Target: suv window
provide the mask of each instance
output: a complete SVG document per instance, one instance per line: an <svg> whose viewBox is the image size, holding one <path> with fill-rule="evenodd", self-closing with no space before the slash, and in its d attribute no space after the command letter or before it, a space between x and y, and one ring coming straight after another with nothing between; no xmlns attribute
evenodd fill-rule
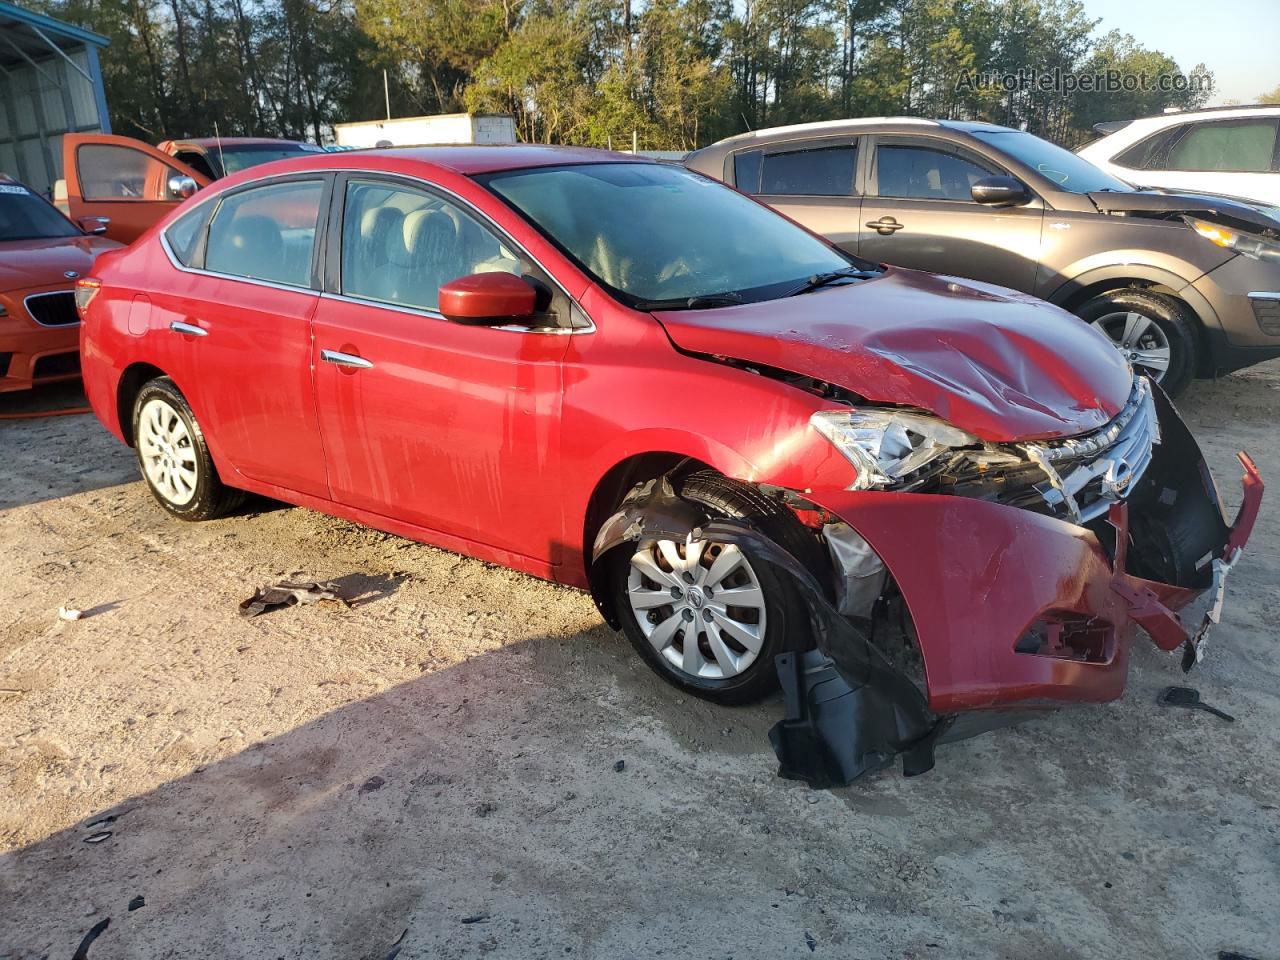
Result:
<svg viewBox="0 0 1280 960"><path fill-rule="evenodd" d="M210 225L205 260L206 269L219 273L304 287L311 284L313 253L323 187L321 180L269 184L241 191L223 199Z"/></svg>
<svg viewBox="0 0 1280 960"><path fill-rule="evenodd" d="M352 180L347 183L343 222L340 291L345 295L426 310L438 309L440 285L474 273L495 271L523 275L520 257L459 207L431 193L381 182Z"/></svg>
<svg viewBox="0 0 1280 960"><path fill-rule="evenodd" d="M897 145L880 145L876 152L876 176L879 197L972 201L971 188L974 182L992 175L991 171L955 154L929 147Z"/></svg>
<svg viewBox="0 0 1280 960"><path fill-rule="evenodd" d="M745 193L755 194L759 193L761 171L763 152L759 150L755 150L734 155L734 184L736 188Z"/></svg>
<svg viewBox="0 0 1280 960"><path fill-rule="evenodd" d="M1185 135L1171 147L1164 169L1186 171L1267 172L1271 171L1280 120L1274 118L1260 119L1227 120L1193 124Z"/></svg>
<svg viewBox="0 0 1280 960"><path fill-rule="evenodd" d="M759 193L769 195L846 196L852 195L856 153L856 144L839 144L769 153L764 156Z"/></svg>
<svg viewBox="0 0 1280 960"><path fill-rule="evenodd" d="M78 147L76 154L76 164L79 176L81 197L86 200L120 201L125 200L167 201L180 198L171 193L168 185L171 178L180 175L176 169L137 149L111 144L85 144Z"/></svg>
<svg viewBox="0 0 1280 960"><path fill-rule="evenodd" d="M1167 144L1176 139L1186 128L1185 124L1162 130L1148 136L1114 157L1114 162L1129 169L1158 169L1161 165Z"/></svg>

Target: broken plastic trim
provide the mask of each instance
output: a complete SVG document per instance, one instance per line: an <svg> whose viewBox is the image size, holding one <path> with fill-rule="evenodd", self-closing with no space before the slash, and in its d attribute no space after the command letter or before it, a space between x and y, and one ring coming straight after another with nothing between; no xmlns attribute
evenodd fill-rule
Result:
<svg viewBox="0 0 1280 960"><path fill-rule="evenodd" d="M865 772L882 768L902 753L904 775L926 773L934 765L933 746L952 720L933 715L921 690L832 605L818 581L794 556L744 522L712 519L676 494L667 475L640 485L602 526L593 547L593 569L606 554L625 543L661 538L682 539L689 535L744 547L791 577L808 607L816 650L776 657L786 702L786 716L769 731L783 778L801 779L818 788L847 785Z"/></svg>

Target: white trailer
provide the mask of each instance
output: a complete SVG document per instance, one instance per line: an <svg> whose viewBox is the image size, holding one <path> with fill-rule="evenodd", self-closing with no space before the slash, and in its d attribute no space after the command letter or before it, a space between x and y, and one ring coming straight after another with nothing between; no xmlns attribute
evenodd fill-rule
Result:
<svg viewBox="0 0 1280 960"><path fill-rule="evenodd" d="M508 114L478 114L462 113L336 124L334 127L336 140L339 146L354 148L448 144L512 144L517 142L514 118Z"/></svg>

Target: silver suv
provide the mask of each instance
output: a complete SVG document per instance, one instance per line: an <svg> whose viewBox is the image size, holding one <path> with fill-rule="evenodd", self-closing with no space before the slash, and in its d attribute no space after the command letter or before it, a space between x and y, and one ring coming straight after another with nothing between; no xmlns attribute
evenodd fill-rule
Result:
<svg viewBox="0 0 1280 960"><path fill-rule="evenodd" d="M736 186L863 258L984 281L1030 293L1068 309L1109 336L1136 367L1146 369L1172 396L1180 393L1194 376L1208 377L1280 356L1280 223L1273 211L1219 197L1137 190L1076 155L1025 132L983 123L900 118L835 121L762 130L728 139L689 155L686 166Z"/></svg>

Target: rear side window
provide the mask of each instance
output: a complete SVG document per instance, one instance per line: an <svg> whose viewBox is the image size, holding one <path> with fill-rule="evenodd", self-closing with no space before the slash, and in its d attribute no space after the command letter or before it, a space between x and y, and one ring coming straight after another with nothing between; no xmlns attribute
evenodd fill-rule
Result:
<svg viewBox="0 0 1280 960"><path fill-rule="evenodd" d="M347 183L342 232L341 291L344 295L425 310L438 309L440 286L460 277L481 272L506 272L518 276L523 273L520 258L487 229L459 207L425 191L374 181L351 181Z"/></svg>
<svg viewBox="0 0 1280 960"><path fill-rule="evenodd" d="M180 217L166 230L165 237L175 257L185 266L197 266L196 260L210 216L216 203L202 203L194 209Z"/></svg>
<svg viewBox="0 0 1280 960"><path fill-rule="evenodd" d="M852 194L857 149L852 143L766 154L763 159L760 194L772 195L847 196Z"/></svg>
<svg viewBox="0 0 1280 960"><path fill-rule="evenodd" d="M878 193L880 197L972 201L971 188L975 182L991 175L991 171L955 154L927 147L883 145L878 147L876 157Z"/></svg>
<svg viewBox="0 0 1280 960"><path fill-rule="evenodd" d="M734 184L737 189L745 193L755 194L759 192L761 170L762 164L762 151L757 150L734 155Z"/></svg>
<svg viewBox="0 0 1280 960"><path fill-rule="evenodd" d="M1186 171L1222 172L1267 172L1271 171L1276 146L1277 130L1280 120L1271 119L1217 121L1191 125L1190 131L1169 149L1168 162L1163 169Z"/></svg>
<svg viewBox="0 0 1280 960"><path fill-rule="evenodd" d="M313 253L324 183L318 180L278 183L249 189L224 198L210 223L205 260L205 268L214 272L302 287L311 284Z"/></svg>
<svg viewBox="0 0 1280 960"><path fill-rule="evenodd" d="M80 184L80 196L86 200L111 201L166 201L182 199L168 188L170 179L180 175L177 170L143 151L112 144L84 144L77 148L76 163Z"/></svg>

